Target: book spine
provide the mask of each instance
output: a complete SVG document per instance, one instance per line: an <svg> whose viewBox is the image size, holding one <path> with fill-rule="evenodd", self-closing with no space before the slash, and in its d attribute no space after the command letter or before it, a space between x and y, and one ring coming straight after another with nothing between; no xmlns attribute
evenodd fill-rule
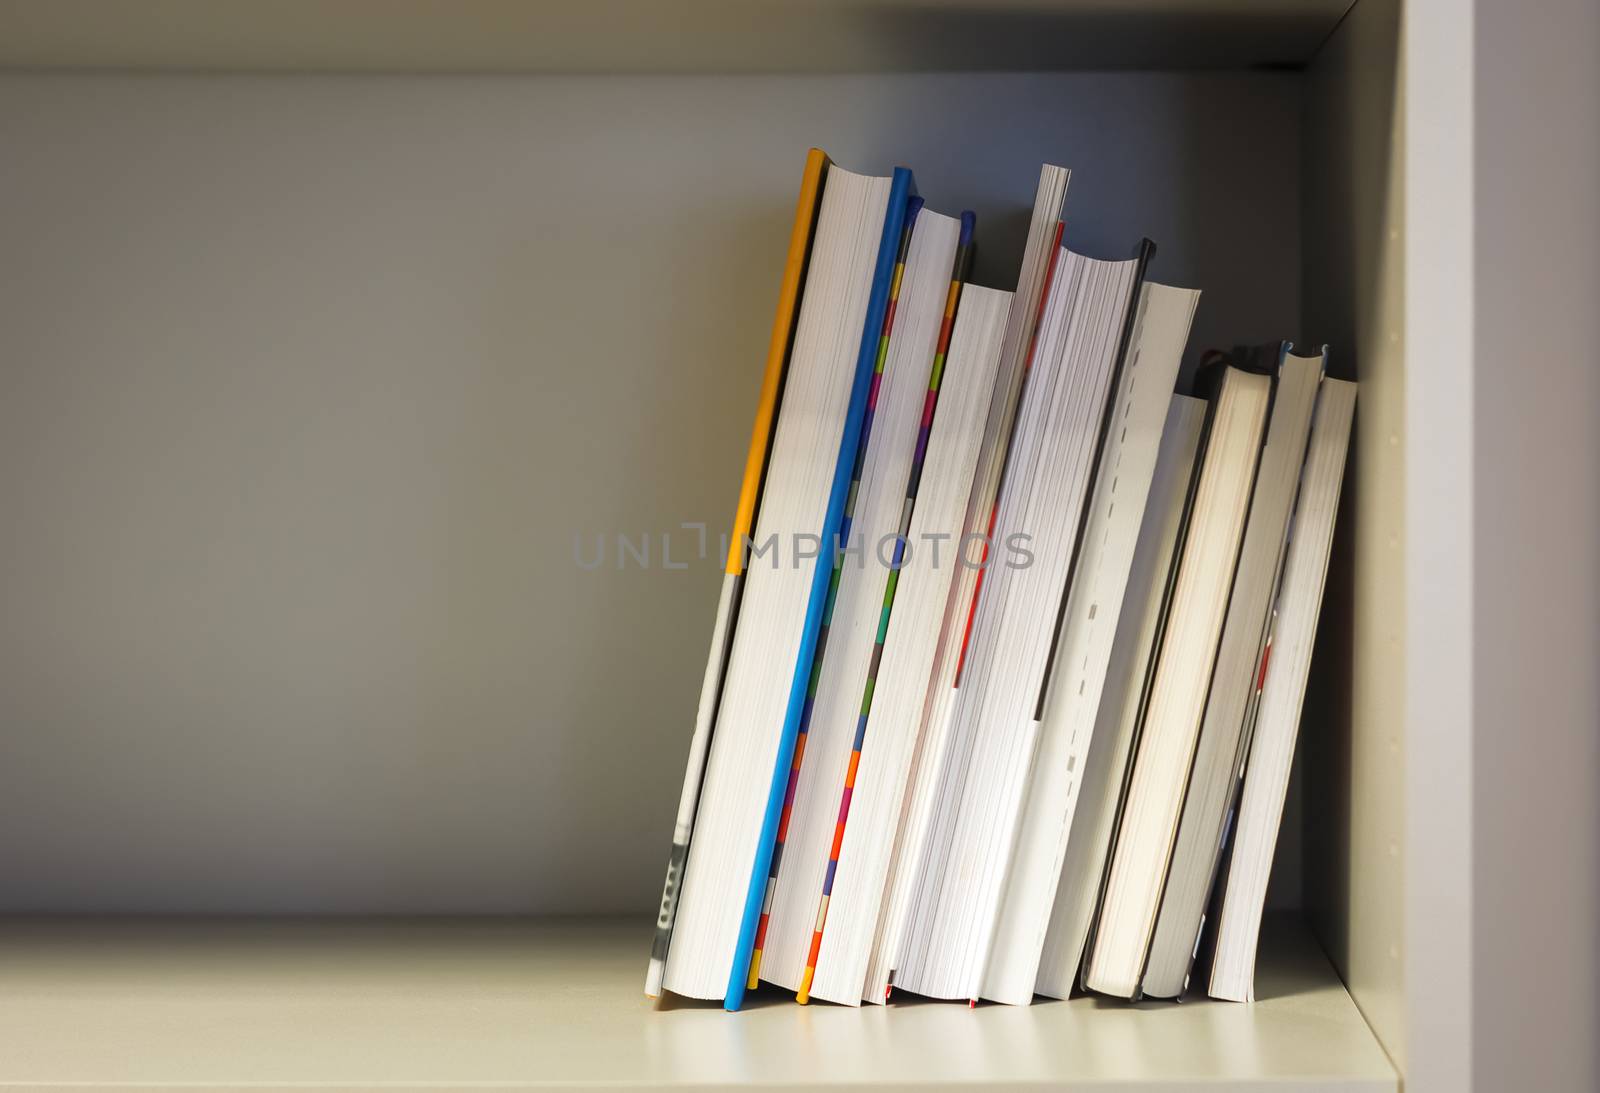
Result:
<svg viewBox="0 0 1600 1093"><path fill-rule="evenodd" d="M1106 908L1112 862L1119 844L1145 723L1155 685L1160 656L1171 620L1179 575L1199 492L1200 483L1213 432L1222 383L1220 377L1208 398L1187 487L1177 534L1174 540L1161 594L1162 605L1157 626L1147 658L1128 752L1116 798L1115 819L1100 874L1094 906L1082 951L1078 976L1080 989L1086 993L1095 989L1090 986L1091 964L1099 938L1101 918Z"/></svg>
<svg viewBox="0 0 1600 1093"><path fill-rule="evenodd" d="M752 528L771 445L776 409L793 341L796 320L828 163L826 154L815 147L808 152L797 202L743 478L732 528L716 618L691 741L647 975L645 993L653 998L661 993L696 811L743 585L749 533Z"/></svg>
<svg viewBox="0 0 1600 1093"><path fill-rule="evenodd" d="M961 530L959 566L972 577L957 576L952 587L929 688L917 726L909 800L898 826L878 933L873 944L864 1001L885 1002L890 997L905 930L912 884L924 855L929 811L946 767L945 730L962 675L967 642L987 551L975 557L968 544L991 532L1003 458L1009 442L1027 362L1064 229L1065 203L1070 171L1046 164L1042 167L1023 261L1008 312L980 448Z"/></svg>
<svg viewBox="0 0 1600 1093"><path fill-rule="evenodd" d="M1038 329L1048 301L1062 246L1065 222L1057 221L1027 351L1022 360L1021 378L1006 417L1006 427L1001 431L1004 438L1004 453L993 476L993 491L988 500L988 516L984 526L982 551L976 563L977 575L967 612L955 676L955 687L960 688L979 602L989 561L989 554L1000 506L1000 488L1010 456L1016 408L1021 402L1037 345Z"/></svg>
<svg viewBox="0 0 1600 1093"><path fill-rule="evenodd" d="M963 212L955 261L918 432L894 550L844 784L822 892L797 1000L803 1005L808 1002L822 941L861 755L906 544L926 454L959 297L969 265L975 213ZM904 256L896 273L897 290L904 265ZM910 232L909 217L905 240L909 245ZM884 356L881 351L878 368L881 374ZM882 350L888 349L886 336Z"/></svg>
<svg viewBox="0 0 1600 1093"><path fill-rule="evenodd" d="M815 707L815 703L842 576L842 560L836 555L830 576L829 585L787 781L750 962L747 987L754 990L759 981L761 963L801 770ZM912 198L901 236L888 303L882 327L867 406L840 531L840 540L847 545L853 524L861 477L875 419L882 375L897 308L898 298L916 215L921 206L921 198Z"/></svg>
<svg viewBox="0 0 1600 1093"><path fill-rule="evenodd" d="M747 986L747 975L782 808L787 779L809 683L811 666L833 572L819 562L815 567L788 704L771 779L768 806L763 821L724 998L725 1009L738 1010ZM858 357L857 367L828 501L819 538L839 552L840 532L852 472L855 465L882 325L887 309L899 243L914 183L909 169L895 168Z"/></svg>
<svg viewBox="0 0 1600 1093"><path fill-rule="evenodd" d="M1258 634L1252 682L1238 732L1231 767L1230 788L1225 799L1220 827L1214 844L1202 910L1194 926L1179 993L1187 989L1199 956L1209 915L1206 910L1212 896L1225 882L1227 864L1231 849L1231 836L1235 822L1260 700L1264 687L1273 646L1273 635L1277 614L1276 605L1282 586L1284 567L1292 534L1293 516L1299 489L1297 484L1295 497L1291 498L1283 529L1278 541L1266 610ZM1310 448L1309 421L1305 439L1295 458L1302 471ZM1286 340L1280 344L1277 366L1281 373L1284 359L1294 345ZM1325 373L1327 347L1323 345L1321 353L1323 362L1318 374L1318 384Z"/></svg>
<svg viewBox="0 0 1600 1093"><path fill-rule="evenodd" d="M1114 425L1113 414L1137 321L1141 291L1156 246L1148 239L1143 239L1136 249L1136 269L1126 308L1121 332L1089 470L1089 483L1097 482L1102 458ZM1086 502L1081 508L1068 565L1067 576L1062 588L1041 684L1034 706L1033 721L1042 720L1045 702L1054 673L1065 613L1082 551L1083 540L1092 506Z"/></svg>

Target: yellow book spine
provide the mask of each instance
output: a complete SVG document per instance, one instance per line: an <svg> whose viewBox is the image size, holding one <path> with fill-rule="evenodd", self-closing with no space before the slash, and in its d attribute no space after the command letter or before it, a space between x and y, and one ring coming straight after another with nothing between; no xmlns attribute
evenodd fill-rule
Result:
<svg viewBox="0 0 1600 1093"><path fill-rule="evenodd" d="M730 538L725 572L733 576L743 573L747 539L751 531L768 451L779 391L787 360L828 158L821 150L813 148L808 152L773 325L763 379L738 504Z"/></svg>

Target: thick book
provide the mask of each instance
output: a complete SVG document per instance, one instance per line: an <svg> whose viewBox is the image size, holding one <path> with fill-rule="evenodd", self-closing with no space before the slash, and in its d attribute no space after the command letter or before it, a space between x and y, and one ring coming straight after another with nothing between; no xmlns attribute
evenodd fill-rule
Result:
<svg viewBox="0 0 1600 1093"><path fill-rule="evenodd" d="M1054 667L1037 730L1036 751L981 992L983 999L1022 1005L1031 1001L1085 763L1091 743L1140 528L1173 391L1200 292L1148 282L1141 291L1133 339L1122 374L1088 512L1078 564L1057 628Z"/></svg>
<svg viewBox="0 0 1600 1093"><path fill-rule="evenodd" d="M875 665L878 632L892 605L884 597L892 582L900 526L908 510L907 488L915 469L919 434L926 415L941 326L962 235L962 220L925 209L915 198L905 225L841 531L845 551L835 560L791 768L750 969L750 984L759 979L805 994L820 923L819 900L834 873L833 844L843 822L840 793L856 763L853 743L861 723L863 692Z"/></svg>
<svg viewBox="0 0 1600 1093"><path fill-rule="evenodd" d="M789 355L828 161L822 150L813 148L807 154L789 242L737 507L729 539L728 553L673 832L669 860L647 974L645 993L653 998L661 993L683 877L692 837L694 820L740 598L748 554L748 538L752 528L767 464L774 421Z"/></svg>
<svg viewBox="0 0 1600 1093"><path fill-rule="evenodd" d="M978 999L1036 740L1042 696L1056 650L1054 636L1079 557L1089 513L1089 493L1113 425L1114 397L1132 339L1140 285L1153 246L1146 240L1132 259L1100 261L1060 248L1007 454L990 558L973 625L967 670L973 678L957 693L946 764L895 986L932 997Z"/></svg>
<svg viewBox="0 0 1600 1093"><path fill-rule="evenodd" d="M1063 210L1070 173L1065 167L1042 165L1017 286L1006 317L993 392L988 409L957 550L960 560L953 578L914 744L907 785L888 866L883 904L871 947L862 999L880 1004L887 1000L895 967L901 955L906 924L944 770L951 714L961 679L964 649L987 555L987 536L993 529L1000 479L1022 384L1061 235Z"/></svg>
<svg viewBox="0 0 1600 1093"><path fill-rule="evenodd" d="M1137 997L1170 858L1226 607L1232 587L1272 390L1271 377L1225 368L1213 408L1204 463L1193 496L1168 623L1162 639L1105 882L1084 980L1087 989L1123 998Z"/></svg>
<svg viewBox="0 0 1600 1093"><path fill-rule="evenodd" d="M1209 991L1213 998L1240 1001L1253 1000L1255 958L1261 918L1296 741L1326 577L1356 398L1356 383L1328 378L1320 384L1309 447L1299 484L1269 647L1260 669L1263 678L1249 750L1231 858L1223 888Z"/></svg>
<svg viewBox="0 0 1600 1093"><path fill-rule="evenodd" d="M1286 342L1272 354L1277 384L1249 514L1171 862L1142 986L1145 996L1177 998L1185 989L1225 839L1227 815L1243 746L1246 710L1265 644L1269 609L1280 575L1290 514L1309 436L1312 412L1324 364L1322 356L1296 356Z"/></svg>
<svg viewBox="0 0 1600 1093"><path fill-rule="evenodd" d="M912 181L910 172L899 168L891 179L862 176L828 166L803 294L768 463L739 610L712 735L664 980L664 989L694 998L722 998L729 1009L740 1006L796 737L860 435Z"/></svg>
<svg viewBox="0 0 1600 1093"><path fill-rule="evenodd" d="M1054 998L1069 998L1077 982L1080 964L1099 894L1145 691L1171 595L1177 551L1191 486L1201 450L1207 403L1202 399L1176 394L1171 397L1101 697L1035 983L1035 992Z"/></svg>
<svg viewBox="0 0 1600 1093"><path fill-rule="evenodd" d="M953 328L947 318L941 340L948 339L948 350L936 359L936 388L930 386L930 413L918 443L922 468L908 490L910 521L903 540L904 550L885 597L886 612L880 624L877 669L863 694L856 748L841 796L835 839L837 850L818 910L813 974L806 980L807 995L847 1005L860 1005L870 952L884 900L886 876L907 785L912 754L957 560L954 553L981 444L1011 293L952 282L951 304L960 290L959 313Z"/></svg>

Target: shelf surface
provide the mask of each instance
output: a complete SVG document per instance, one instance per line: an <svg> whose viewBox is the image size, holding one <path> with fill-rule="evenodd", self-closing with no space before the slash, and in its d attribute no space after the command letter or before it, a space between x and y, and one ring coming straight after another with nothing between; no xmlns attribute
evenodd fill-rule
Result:
<svg viewBox="0 0 1600 1093"><path fill-rule="evenodd" d="M637 921L421 920L11 919L0 925L0 1086L12 1091L50 1084L346 1087L374 1086L596 1088L743 1084L776 1088L1063 1087L1076 1090L1293 1089L1300 1093L1396 1090L1394 1071L1323 955L1297 918L1268 918L1256 1004L1209 1002L1122 1004L1088 998L1016 1008L901 1000L889 1007L797 1006L784 995L761 993L738 1015L698 1003L657 1011L641 994L650 927Z"/></svg>
<svg viewBox="0 0 1600 1093"><path fill-rule="evenodd" d="M555 3L518 0L200 0L0 0L0 67L301 71L601 72L1039 70L1065 68L1211 68L1304 63L1350 7L1351 0L963 0L698 0L589 0Z"/></svg>

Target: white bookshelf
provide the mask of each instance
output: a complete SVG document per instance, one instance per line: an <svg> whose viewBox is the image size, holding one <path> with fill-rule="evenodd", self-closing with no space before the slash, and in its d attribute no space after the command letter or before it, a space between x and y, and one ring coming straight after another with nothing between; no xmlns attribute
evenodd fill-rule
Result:
<svg viewBox="0 0 1600 1093"><path fill-rule="evenodd" d="M1261 1001L1249 1007L1210 1002L1130 1007L1087 999L1022 1008L953 1006L926 1002L883 1007L795 1006L788 998L762 993L738 1017L701 1003L658 1012L641 996L638 951L649 943L649 921L571 920L533 924L512 920L22 921L0 926L0 1032L8 1090L56 1084L287 1088L373 1087L596 1089L668 1087L1034 1089L1156 1090L1292 1088L1299 1093L1377 1093L1396 1089L1394 1071L1312 939L1293 918L1268 921Z"/></svg>
<svg viewBox="0 0 1600 1093"><path fill-rule="evenodd" d="M851 0L523 2L519 0L0 0L0 680L0 1086L753 1086L1414 1091L1595 1087L1592 921L1599 915L1594 599L1597 370L1596 171L1594 16L1580 0L1553 0L1530 20L1482 0ZM646 929L608 916L654 909L718 568L593 574L575 568L569 535L727 522L801 161L811 143L858 171L909 163L934 208L978 211L977 282L1009 288L1040 161L1071 166L1068 241L1102 255L1155 239L1154 278L1203 289L1192 349L1279 338L1332 345L1333 371L1361 381L1355 437L1254 1004L955 1006L649 1008L640 996ZM1553 907L1529 939L1515 933L1522 891ZM1522 528L1555 529L1529 572Z"/></svg>

